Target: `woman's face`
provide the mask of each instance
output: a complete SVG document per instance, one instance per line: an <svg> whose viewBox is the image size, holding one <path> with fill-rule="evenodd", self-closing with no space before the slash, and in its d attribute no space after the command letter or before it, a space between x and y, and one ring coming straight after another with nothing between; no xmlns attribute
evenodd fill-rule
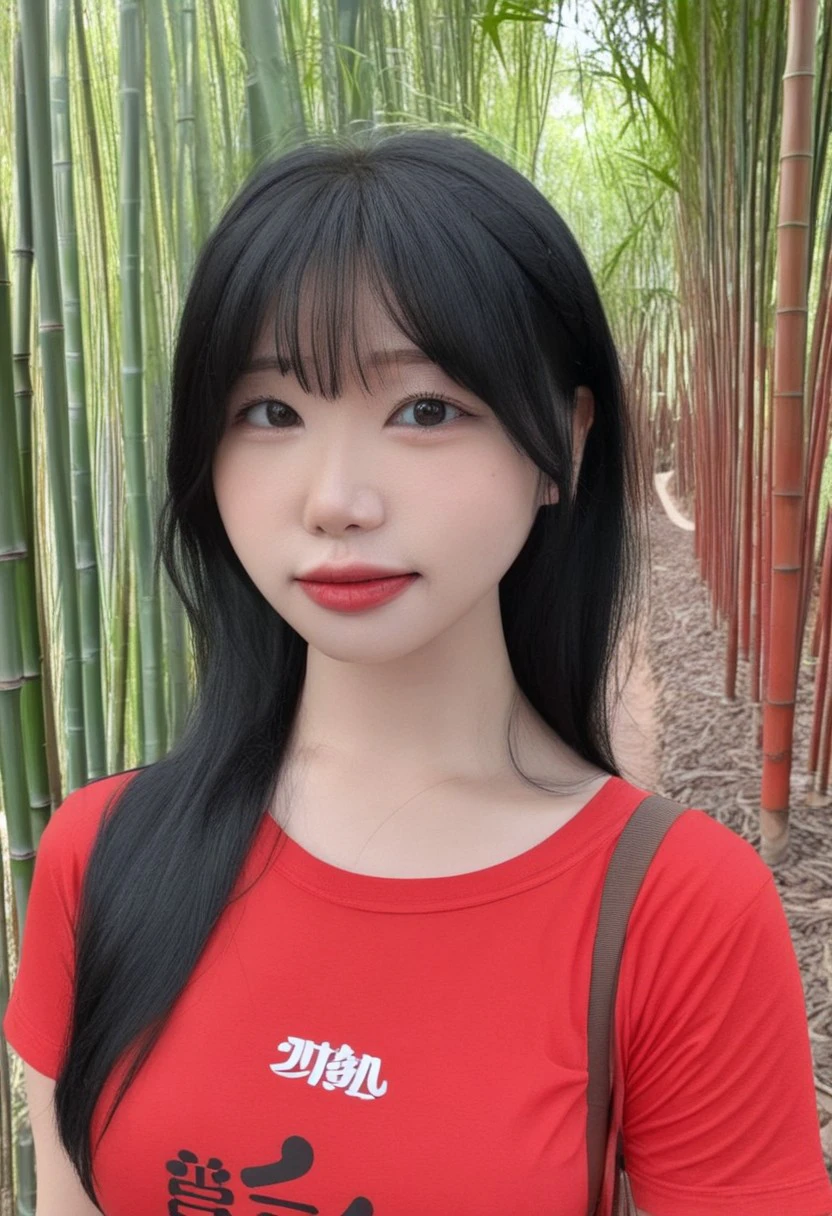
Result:
<svg viewBox="0 0 832 1216"><path fill-rule="evenodd" d="M345 662L382 662L423 648L492 595L525 543L537 511L538 468L514 448L486 403L457 384L412 345L368 296L363 316L362 351L380 352L385 360L367 371L369 394L356 376L342 383L342 396L333 402L303 391L297 379L272 366L245 373L228 394L226 430L213 459L213 483L220 516L237 557L266 600L314 648ZM420 576L398 597L364 612L342 613L313 602L296 579L321 563L344 565L356 560ZM251 360L273 356L273 320L267 318ZM557 489L552 487L547 501L557 501ZM448 403L436 402L436 393L446 394ZM392 359L393 350L407 353Z"/></svg>

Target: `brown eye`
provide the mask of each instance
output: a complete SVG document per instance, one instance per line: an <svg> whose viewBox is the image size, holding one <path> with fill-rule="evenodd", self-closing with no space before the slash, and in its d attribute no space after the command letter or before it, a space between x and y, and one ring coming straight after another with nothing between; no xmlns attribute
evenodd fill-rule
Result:
<svg viewBox="0 0 832 1216"><path fill-rule="evenodd" d="M417 421L426 424L415 429L438 429L446 418L449 409L454 410L461 416L466 416L464 411L443 396L434 394L430 396L425 395L413 399L403 407L398 413L414 410Z"/></svg>
<svg viewBox="0 0 832 1216"><path fill-rule="evenodd" d="M287 429L287 421L291 424L291 416L298 417L295 411L285 403L269 397L263 397L251 401L237 413L236 420L245 422L260 429ZM261 407L265 407L266 423L252 421L252 413Z"/></svg>

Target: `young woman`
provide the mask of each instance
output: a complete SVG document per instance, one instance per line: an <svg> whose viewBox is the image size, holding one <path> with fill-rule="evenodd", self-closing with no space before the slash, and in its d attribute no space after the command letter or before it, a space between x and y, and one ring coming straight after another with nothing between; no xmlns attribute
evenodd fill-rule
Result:
<svg viewBox="0 0 832 1216"><path fill-rule="evenodd" d="M66 798L41 837L18 974L3 1029L25 1062L39 1178L38 1215L308 1212L331 1216L585 1216L588 1204L586 1149L587 1008L591 955L607 863L631 814L646 793L620 776L608 731L623 629L640 610L642 498L616 351L589 269L565 223L523 175L467 138L433 130L310 143L259 168L232 202L202 250L179 325L160 550L194 626L199 691L183 736L159 763L87 784ZM626 1159L638 1209L656 1216L818 1216L832 1205L820 1144L807 1023L796 959L772 874L751 846L702 809L688 808L667 832L633 906L618 988L615 1034Z"/></svg>

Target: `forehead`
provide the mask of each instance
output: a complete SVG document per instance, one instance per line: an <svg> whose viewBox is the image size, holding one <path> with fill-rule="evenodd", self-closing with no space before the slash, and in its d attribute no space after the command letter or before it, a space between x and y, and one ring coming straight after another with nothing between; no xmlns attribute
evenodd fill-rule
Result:
<svg viewBox="0 0 832 1216"><path fill-rule="evenodd" d="M378 379L384 382L406 368L434 369L442 375L442 369L398 327L372 291L356 286L352 299L342 301L344 307L337 312L339 359L347 380L359 380L361 370L369 380ZM330 332L334 318L326 300L317 301L307 291L297 307L297 348L303 368L310 369L318 365L327 366L334 355L335 334ZM276 334L277 307L274 302L267 311L242 374L268 370L288 376L295 375L291 309L281 319L281 331Z"/></svg>
<svg viewBox="0 0 832 1216"><path fill-rule="evenodd" d="M342 339L350 340L350 323L354 330L356 342L360 349L386 348L392 345L418 350L391 318L374 293L365 286L356 286L349 300L345 289L338 315ZM303 354L311 353L313 336L320 343L331 337L327 332L333 316L328 300L316 298L308 289L303 295L297 306L297 336ZM274 352L277 305L273 302L268 309L257 336L254 354ZM288 318L284 318L284 327L292 311L287 309Z"/></svg>

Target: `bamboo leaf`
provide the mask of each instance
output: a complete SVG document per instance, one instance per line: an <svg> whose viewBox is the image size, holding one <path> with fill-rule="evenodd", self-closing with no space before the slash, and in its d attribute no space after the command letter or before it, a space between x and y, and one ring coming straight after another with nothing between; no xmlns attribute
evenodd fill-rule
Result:
<svg viewBox="0 0 832 1216"><path fill-rule="evenodd" d="M619 150L618 155L620 159L636 166L655 178L675 193L679 193L679 181L672 173L669 168L665 168L652 164L642 156L634 152L626 150Z"/></svg>

